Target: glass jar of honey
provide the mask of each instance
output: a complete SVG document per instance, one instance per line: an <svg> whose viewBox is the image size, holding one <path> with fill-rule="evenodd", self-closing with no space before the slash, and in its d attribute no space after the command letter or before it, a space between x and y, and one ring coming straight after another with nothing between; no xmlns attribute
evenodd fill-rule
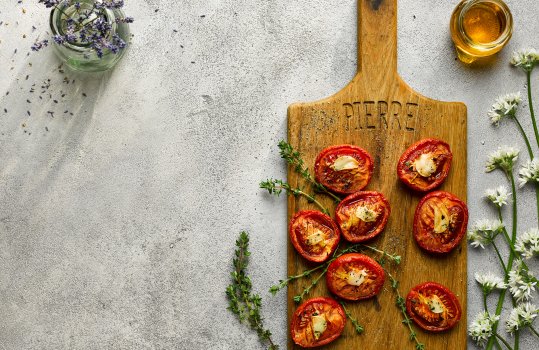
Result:
<svg viewBox="0 0 539 350"><path fill-rule="evenodd" d="M505 3L501 0L463 0L455 9L452 15L450 25L451 35L457 51L459 59L465 63L471 63L480 58L490 56L498 52L504 47L511 37L512 33L513 24L511 12Z"/></svg>

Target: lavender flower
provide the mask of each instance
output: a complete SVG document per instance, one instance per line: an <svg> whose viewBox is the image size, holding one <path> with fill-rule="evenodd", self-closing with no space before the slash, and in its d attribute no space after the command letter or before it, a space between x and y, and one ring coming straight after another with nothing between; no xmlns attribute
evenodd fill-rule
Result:
<svg viewBox="0 0 539 350"><path fill-rule="evenodd" d="M64 0L40 0L37 2L42 3L48 8L56 7L62 3L66 3L68 1Z"/></svg>
<svg viewBox="0 0 539 350"><path fill-rule="evenodd" d="M102 0L93 2L91 6L82 6L80 1L70 0L38 0L48 8L66 8L73 7L77 10L71 17L67 18L64 14L62 18L66 23L65 32L53 36L54 43L58 45L77 44L87 45L92 48L96 56L100 58L109 53L116 54L125 48L128 44L118 34L113 31L113 24L133 23L134 19L131 17L116 17L113 23L108 20L109 16L107 12L111 10L121 9L124 5L124 0ZM32 50L37 51L48 45L48 40L37 42L32 46ZM90 58L92 54L85 54L85 57Z"/></svg>
<svg viewBox="0 0 539 350"><path fill-rule="evenodd" d="M34 51L38 51L44 47L48 46L49 41L47 40L41 40L43 41L38 41L33 44L31 48Z"/></svg>

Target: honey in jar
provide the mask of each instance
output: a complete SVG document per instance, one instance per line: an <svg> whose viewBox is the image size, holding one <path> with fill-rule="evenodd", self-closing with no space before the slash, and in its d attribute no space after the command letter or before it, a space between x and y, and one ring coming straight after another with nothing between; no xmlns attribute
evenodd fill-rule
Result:
<svg viewBox="0 0 539 350"><path fill-rule="evenodd" d="M452 39L455 45L460 60L466 63L470 63L480 58L490 56L501 50L510 39L512 32L512 17L508 7L502 0L463 0L456 8L452 14L450 27Z"/></svg>

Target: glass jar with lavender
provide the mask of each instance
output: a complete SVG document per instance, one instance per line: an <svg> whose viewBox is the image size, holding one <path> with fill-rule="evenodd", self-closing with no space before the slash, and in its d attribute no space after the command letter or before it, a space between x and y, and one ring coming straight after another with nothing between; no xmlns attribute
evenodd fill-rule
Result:
<svg viewBox="0 0 539 350"><path fill-rule="evenodd" d="M50 16L50 27L52 34L52 45L58 57L74 70L92 72L105 71L114 66L123 56L127 48L130 38L129 23L133 22L132 18L126 17L122 9L124 0L40 0L46 4L50 3L52 10Z"/></svg>

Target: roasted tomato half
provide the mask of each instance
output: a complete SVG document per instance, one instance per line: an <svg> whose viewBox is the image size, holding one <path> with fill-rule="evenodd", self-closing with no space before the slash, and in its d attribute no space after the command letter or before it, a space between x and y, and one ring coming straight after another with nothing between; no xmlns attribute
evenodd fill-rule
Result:
<svg viewBox="0 0 539 350"><path fill-rule="evenodd" d="M373 259L363 254L355 253L341 255L329 265L326 277L327 286L330 291L341 298L352 301L361 300L373 297L379 293L385 281L385 274L383 268Z"/></svg>
<svg viewBox="0 0 539 350"><path fill-rule="evenodd" d="M443 141L436 139L428 138L430 139L424 139L410 146L403 154L398 162L397 171L398 176L403 183L414 190L422 192L427 192L439 186L447 177L451 165L452 155L449 145Z"/></svg>
<svg viewBox="0 0 539 350"><path fill-rule="evenodd" d="M346 319L345 313L342 307L334 299L327 297L311 298L299 306L292 316L291 329L292 340L298 345L305 348L309 348L321 346L332 342L342 334L345 325Z"/></svg>
<svg viewBox="0 0 539 350"><path fill-rule="evenodd" d="M384 228L388 220L391 211L389 203L382 193L371 191L362 191L350 195L343 199L336 209L336 220L341 230L343 236L347 241L355 243L362 242L373 238L379 234Z"/></svg>
<svg viewBox="0 0 539 350"><path fill-rule="evenodd" d="M413 230L415 239L419 246L425 250L432 253L439 254L447 253L454 249L460 242L464 236L467 228L468 216L468 210L466 204L455 196L447 192L441 191L436 191L426 195L419 203L416 209L415 213Z"/></svg>
<svg viewBox="0 0 539 350"><path fill-rule="evenodd" d="M366 187L372 177L373 169L373 161L371 156L363 149L359 147L351 145L339 145L326 148L317 157L315 163L315 180L320 183L332 191L341 194L350 194L361 190Z"/></svg>
<svg viewBox="0 0 539 350"><path fill-rule="evenodd" d="M461 318L461 308L458 300L454 294L447 288L439 283L431 282L427 282L416 286L408 293L406 300L406 307L408 314L417 325L428 331L435 332L439 332L447 330L455 326Z"/></svg>
<svg viewBox="0 0 539 350"><path fill-rule="evenodd" d="M330 217L318 211L306 210L297 213L290 222L289 231L291 241L297 252L306 259L313 262L323 262L331 256L337 247L340 240L340 230Z"/></svg>

